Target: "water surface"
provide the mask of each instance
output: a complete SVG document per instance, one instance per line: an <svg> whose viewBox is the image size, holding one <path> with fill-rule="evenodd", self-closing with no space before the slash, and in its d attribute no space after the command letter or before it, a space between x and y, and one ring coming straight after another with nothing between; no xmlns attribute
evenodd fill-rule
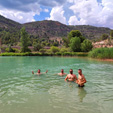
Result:
<svg viewBox="0 0 113 113"><path fill-rule="evenodd" d="M59 113L95 113L111 113L113 110L113 63L111 62L105 62L93 60L85 58L62 57L39 57L36 56L32 57L0 57L0 113ZM69 69L73 68L75 74L78 76L77 71L80 67L83 71L83 75L84 74L87 80L87 82L84 88L78 88L76 83L64 82L65 76L61 77L54 74L60 72L61 69L64 69L66 73L69 73ZM45 72L47 68L48 70L48 74L43 75L39 76L30 74L32 70L36 72L37 72L37 69L41 69L42 72Z"/></svg>

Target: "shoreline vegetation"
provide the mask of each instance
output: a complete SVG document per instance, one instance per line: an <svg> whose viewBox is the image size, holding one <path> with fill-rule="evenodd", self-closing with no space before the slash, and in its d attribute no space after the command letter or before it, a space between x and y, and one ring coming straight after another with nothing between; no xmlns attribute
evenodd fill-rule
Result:
<svg viewBox="0 0 113 113"><path fill-rule="evenodd" d="M108 60L112 60L111 59L113 60L113 48L98 48L94 49L88 53L88 57L99 59L106 60L104 59Z"/></svg>
<svg viewBox="0 0 113 113"><path fill-rule="evenodd" d="M103 61L109 61L113 62L113 48L98 48L94 49L92 51L88 52L63 52L49 53L45 52L47 53L39 52L30 52L20 53L8 52L0 53L0 56L62 56L66 57L64 56L75 57L86 57L95 59Z"/></svg>
<svg viewBox="0 0 113 113"><path fill-rule="evenodd" d="M103 34L101 38L103 40L107 39L109 41L105 44L110 46L101 46L101 48L94 48L95 46L93 45L91 40L85 38L79 30L74 30L70 31L67 35L67 37L62 37L62 39L58 41L54 40L52 42L49 38L47 39L42 39L44 40L39 39L35 39L31 40L31 39L24 26L20 31L20 36L19 45L14 47L13 48L13 43L11 44L10 42L9 46L4 46L2 43L2 39L0 39L0 52L1 50L0 56L70 56L85 57L97 59L103 60L107 59L107 61L112 61L113 59L113 49L112 45L113 34L113 30L111 30L110 35L110 36ZM111 47L112 48L107 48L107 47ZM15 48L16 47L18 48Z"/></svg>
<svg viewBox="0 0 113 113"><path fill-rule="evenodd" d="M62 53L60 52L52 53L48 53L34 52L30 52L20 53L6 52L5 53L1 53L0 56L80 56L87 57L88 55L88 53L86 52L66 52Z"/></svg>
<svg viewBox="0 0 113 113"><path fill-rule="evenodd" d="M44 52L46 53L40 52L30 52L20 53L8 52L0 53L0 56L64 56L75 57L73 56L77 57L75 56L80 57L86 57L95 59L105 61L112 61L113 63L113 48L98 48L94 49L92 51L88 52L58 52L54 53Z"/></svg>

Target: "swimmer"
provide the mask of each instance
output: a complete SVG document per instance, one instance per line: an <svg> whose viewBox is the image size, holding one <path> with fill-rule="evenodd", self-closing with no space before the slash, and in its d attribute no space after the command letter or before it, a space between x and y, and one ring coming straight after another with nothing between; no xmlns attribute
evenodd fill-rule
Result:
<svg viewBox="0 0 113 113"><path fill-rule="evenodd" d="M32 71L32 74L41 75L42 74L46 74L48 71L47 69L46 72L42 72L41 74L41 70L39 68L37 72L38 73L34 73L34 71Z"/></svg>
<svg viewBox="0 0 113 113"><path fill-rule="evenodd" d="M67 75L66 74L66 72L65 74L63 69L62 68L60 73L57 74L61 76Z"/></svg>
<svg viewBox="0 0 113 113"><path fill-rule="evenodd" d="M71 68L70 70L70 74L67 75L65 79L65 81L69 80L67 81L73 81L77 80L77 78L75 74L73 74L73 70Z"/></svg>
<svg viewBox="0 0 113 113"><path fill-rule="evenodd" d="M76 82L78 85L78 87L84 87L84 83L86 83L86 80L83 74L82 75L82 70L80 68L78 71L79 76L78 74L78 80L76 80Z"/></svg>

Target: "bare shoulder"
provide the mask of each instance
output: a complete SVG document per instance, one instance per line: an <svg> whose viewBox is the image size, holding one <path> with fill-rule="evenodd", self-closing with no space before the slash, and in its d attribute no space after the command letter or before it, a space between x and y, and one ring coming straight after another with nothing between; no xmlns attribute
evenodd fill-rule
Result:
<svg viewBox="0 0 113 113"><path fill-rule="evenodd" d="M82 75L84 78L86 77L82 74Z"/></svg>
<svg viewBox="0 0 113 113"><path fill-rule="evenodd" d="M76 76L74 73L73 76Z"/></svg>
<svg viewBox="0 0 113 113"><path fill-rule="evenodd" d="M68 77L70 74L67 74Z"/></svg>

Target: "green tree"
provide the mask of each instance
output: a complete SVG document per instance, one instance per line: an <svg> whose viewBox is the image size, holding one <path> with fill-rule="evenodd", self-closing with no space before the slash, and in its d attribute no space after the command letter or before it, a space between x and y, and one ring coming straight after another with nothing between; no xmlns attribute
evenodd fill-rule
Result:
<svg viewBox="0 0 113 113"><path fill-rule="evenodd" d="M81 42L79 37L75 37L70 40L70 44L69 44L72 51L76 52L80 52Z"/></svg>
<svg viewBox="0 0 113 113"><path fill-rule="evenodd" d="M81 43L85 40L85 36L84 38L79 30L73 30L71 31L70 31L68 35L68 39L71 40L71 38L78 37L80 38Z"/></svg>
<svg viewBox="0 0 113 113"><path fill-rule="evenodd" d="M101 40L105 40L109 38L109 35L108 34L104 34L101 36Z"/></svg>
<svg viewBox="0 0 113 113"><path fill-rule="evenodd" d="M113 29L112 31L111 29L110 34L111 39L113 39Z"/></svg>
<svg viewBox="0 0 113 113"><path fill-rule="evenodd" d="M53 43L53 46L58 46L59 44L57 41Z"/></svg>
<svg viewBox="0 0 113 113"><path fill-rule="evenodd" d="M21 52L29 52L31 50L28 48L29 42L29 38L28 34L25 29L25 27L23 27L20 32L21 32L21 40L20 38L21 44Z"/></svg>
<svg viewBox="0 0 113 113"><path fill-rule="evenodd" d="M39 43L35 43L33 44L34 50L34 51L38 51L43 48L41 44Z"/></svg>
<svg viewBox="0 0 113 113"><path fill-rule="evenodd" d="M69 47L69 42L70 42L68 38L63 37L62 39L65 47Z"/></svg>
<svg viewBox="0 0 113 113"><path fill-rule="evenodd" d="M85 39L81 45L81 50L84 52L89 52L93 47L92 42L90 40L86 39L86 41Z"/></svg>

